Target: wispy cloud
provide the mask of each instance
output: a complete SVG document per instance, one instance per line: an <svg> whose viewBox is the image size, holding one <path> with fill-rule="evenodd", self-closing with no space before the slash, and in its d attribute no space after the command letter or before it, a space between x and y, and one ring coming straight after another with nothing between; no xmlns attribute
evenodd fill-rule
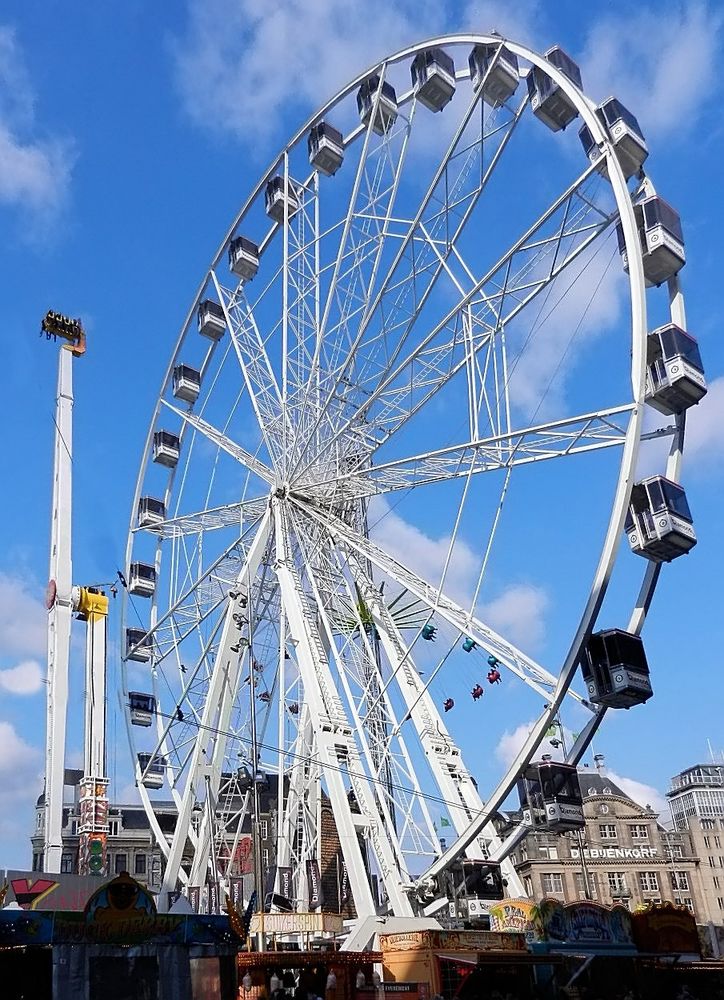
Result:
<svg viewBox="0 0 724 1000"><path fill-rule="evenodd" d="M550 602L546 591L538 586L520 583L511 585L501 592L499 596L481 607L479 617L514 644L529 652L539 649L545 639L546 629L546 615Z"/></svg>
<svg viewBox="0 0 724 1000"><path fill-rule="evenodd" d="M390 509L384 500L377 498L372 509L372 536L377 544L434 586L439 586L450 548L451 535L447 533L432 537ZM476 608L478 617L497 631L508 640L530 652L540 647L545 637L546 627L545 616L549 606L548 596L544 588L528 583L517 582L505 586L492 600ZM481 565L481 556L463 539L458 537L452 549L443 589L446 594L467 610L471 602Z"/></svg>
<svg viewBox="0 0 724 1000"><path fill-rule="evenodd" d="M47 642L47 612L30 582L26 579L0 571L0 653L7 656L38 657L45 655Z"/></svg>
<svg viewBox="0 0 724 1000"><path fill-rule="evenodd" d="M532 320L517 323L513 332L509 386L511 402L527 418L545 419L551 416L561 416L566 410L565 396L567 383L582 352L588 344L616 326L620 319L627 289L627 280L620 266L615 240L611 238L604 243L597 243L590 251L586 251L555 280L542 306L538 307L540 318L533 311Z"/></svg>
<svg viewBox="0 0 724 1000"><path fill-rule="evenodd" d="M724 435L722 431L724 424L724 376L719 376L710 382L707 395L699 404L688 412L685 443L685 461L693 460L694 467L699 471L711 472L720 470L724 459Z"/></svg>
<svg viewBox="0 0 724 1000"><path fill-rule="evenodd" d="M613 14L595 21L588 35L581 61L585 89L594 99L601 100L612 93L620 98L637 116L647 137L660 139L692 129L706 106L709 95L716 100L716 90L710 83L716 79L720 58L724 12L718 4L692 2L643 8L639 5L628 5L625 14Z"/></svg>
<svg viewBox="0 0 724 1000"><path fill-rule="evenodd" d="M24 660L15 666L0 670L0 690L17 695L32 695L41 690L43 685L43 673L38 662L34 660Z"/></svg>
<svg viewBox="0 0 724 1000"><path fill-rule="evenodd" d="M0 842L3 852L3 863L9 867L30 868L30 847L27 839L32 828L32 809L35 800L42 789L42 754L40 750L28 744L19 734L11 722L0 720Z"/></svg>
<svg viewBox="0 0 724 1000"><path fill-rule="evenodd" d="M649 806L661 814L661 822L666 823L669 817L669 809L665 796L654 787L643 782L620 775L613 771L609 770L608 775L613 783L619 786L624 793L641 806Z"/></svg>
<svg viewBox="0 0 724 1000"><path fill-rule="evenodd" d="M368 65L406 45L447 30L498 30L518 38L528 35L539 4L534 0L523 0L514 10L501 0L484 0L461 7L450 1L440 3L433 0L399 0L394 5L382 0L368 0L363 5L353 0L291 0L263 5L247 0L188 0L187 31L172 44L176 79L185 109L197 124L216 132L236 135L256 151L272 137L282 138L289 123L288 111L309 113Z"/></svg>
<svg viewBox="0 0 724 1000"><path fill-rule="evenodd" d="M34 90L24 57L13 29L7 26L0 26L0 203L19 209L33 222L38 224L57 214L66 203L75 156L73 145L69 140L55 135L43 135L37 121Z"/></svg>

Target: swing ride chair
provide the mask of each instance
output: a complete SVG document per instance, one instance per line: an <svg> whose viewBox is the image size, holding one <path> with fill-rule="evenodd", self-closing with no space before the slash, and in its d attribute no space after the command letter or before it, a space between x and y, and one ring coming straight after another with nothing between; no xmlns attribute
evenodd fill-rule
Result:
<svg viewBox="0 0 724 1000"><path fill-rule="evenodd" d="M323 811L332 807L347 895L327 902L334 910L355 907L346 948L370 916L431 914L464 895L478 915L492 898L525 894L510 855L528 829L577 830L584 822L576 768L609 709L630 708L652 697L651 676L640 636L659 576L658 566L695 545L693 522L679 478L686 410L707 392L698 346L687 329L679 272L686 259L680 219L646 177L648 148L636 118L613 97L598 105L586 96L578 65L557 45L542 54L492 33L451 35L411 46L368 68L314 114L273 160L230 225L188 310L153 412L134 494L121 609L125 639L120 690L137 786L163 861L162 908L170 893L217 881L223 896L239 871L240 843L260 791L277 797L268 888L275 910L283 874L299 911L309 907L308 866L322 858ZM585 592L560 662L544 666L480 616L516 508L507 503L510 482L536 492L535 477L568 468L582 456L614 480L601 495L611 496ZM589 281L592 262L602 246L626 273L630 310L608 348L624 368L616 381L596 359L596 402L532 422L518 416L511 387L521 357L520 324L548 308L559 327L558 305L574 280ZM480 792L458 742L474 712L485 738L497 720L514 730L517 697L543 705L512 763ZM440 580L427 579L410 565L416 555L403 532L379 533L380 501L394 509L399 497L437 518L435 531L451 540ZM465 607L456 595L453 550L486 496L493 511L474 597ZM646 444L644 404L668 416L669 457L658 475L633 483L637 454ZM545 737L574 704L588 719L560 762L542 757ZM642 580L628 620L599 621L619 602L614 563ZM520 169L544 169L547 158L573 175L550 193L517 183ZM583 153L575 164L557 153L558 134L580 118ZM495 823L517 786L522 816L503 843ZM178 812L174 835L167 836L150 791L163 788ZM566 479L570 509L588 510L590 478ZM668 309L668 322L648 332L647 297ZM511 212L500 228L488 226L490 198ZM546 525L545 573L557 543L555 525ZM456 444L446 438L452 426L463 427ZM623 523L632 553L618 544Z"/></svg>

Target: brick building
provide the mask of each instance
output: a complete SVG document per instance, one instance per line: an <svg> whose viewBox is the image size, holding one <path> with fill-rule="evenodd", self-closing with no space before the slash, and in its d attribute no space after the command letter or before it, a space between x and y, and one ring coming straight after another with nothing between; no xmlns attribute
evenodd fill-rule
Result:
<svg viewBox="0 0 724 1000"><path fill-rule="evenodd" d="M113 804L109 805L109 827L107 841L107 872L110 877L125 870L155 893L160 890L163 874L163 854L151 830L145 811L141 804ZM323 791L320 797L320 820L322 827L322 847L319 862L325 911L353 915L351 904L344 901L344 869L338 832L329 800ZM61 873L73 874L78 872L80 810L78 788L83 772L66 768L66 793L68 797L63 810ZM261 869L265 879L276 864L277 783L276 775L269 774L267 787L260 791L260 811L258 819L258 835L261 854ZM243 821L234 863L228 873L242 876L244 880L244 899L248 898L253 889L254 877L252 825L253 817L249 811ZM31 836L33 872L40 870L44 841L45 800L42 794L36 802L35 828ZM154 800L154 807L161 830L170 843L175 829L177 812L174 802ZM226 871L227 865L221 857L218 861L220 871ZM191 849L189 845L188 867L190 867ZM235 805L241 809L240 799Z"/></svg>

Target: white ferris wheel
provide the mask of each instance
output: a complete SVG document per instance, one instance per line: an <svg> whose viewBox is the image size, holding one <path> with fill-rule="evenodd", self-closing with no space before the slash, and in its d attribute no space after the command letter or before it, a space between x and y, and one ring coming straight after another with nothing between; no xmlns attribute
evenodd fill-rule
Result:
<svg viewBox="0 0 724 1000"><path fill-rule="evenodd" d="M163 890L203 885L211 875L227 886L256 787L277 775L278 803L273 833L277 870L287 870L293 907L309 907L306 863L323 859L321 801L331 803L354 913L410 915L444 897L444 875L461 859L501 861L510 896L523 893L508 856L525 829L521 824L502 843L493 821L516 784L547 751L552 728L567 716L578 732L563 748L568 765L577 765L608 709L649 697L647 665L638 640L662 565L696 542L679 477L685 410L706 392L696 343L687 333L679 278L685 254L678 216L657 194L642 167L648 151L637 121L615 98L598 105L584 93L577 65L557 46L542 55L496 34L439 37L398 52L360 75L312 116L274 160L240 210L201 281L164 378L139 471L127 550L122 694L139 790L166 865ZM555 637L544 664L527 651L515 609L501 625L495 595L521 579L554 591ZM638 453L651 436L670 444L660 475L635 482ZM531 799L525 820L557 825L545 811L566 783L560 766L539 810ZM501 736L533 718L509 766L495 756ZM160 823L154 790L174 801L179 816L172 836ZM643 420L654 408L666 419L652 432Z"/></svg>

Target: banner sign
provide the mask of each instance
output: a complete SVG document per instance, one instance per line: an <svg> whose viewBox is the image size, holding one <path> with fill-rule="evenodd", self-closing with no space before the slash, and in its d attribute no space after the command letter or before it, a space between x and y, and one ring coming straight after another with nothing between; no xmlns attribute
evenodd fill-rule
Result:
<svg viewBox="0 0 724 1000"><path fill-rule="evenodd" d="M287 899L291 900L294 898L292 882L292 867L279 867L279 894Z"/></svg>
<svg viewBox="0 0 724 1000"><path fill-rule="evenodd" d="M265 900L267 895L274 892L277 867L272 865L267 869L265 879L265 890L264 892Z"/></svg>
<svg viewBox="0 0 724 1000"><path fill-rule="evenodd" d="M584 848L583 853L585 858L596 859L639 860L658 857L658 853L657 848L652 847L626 848ZM571 848L571 857L575 859L580 857L580 849L576 848Z"/></svg>
<svg viewBox="0 0 724 1000"><path fill-rule="evenodd" d="M489 907L490 927L491 931L524 933L527 942L535 941L537 937L535 920L536 916L536 905L527 900L511 899L505 899L499 902L492 902Z"/></svg>
<svg viewBox="0 0 724 1000"><path fill-rule="evenodd" d="M537 906L537 919L544 941L564 947L579 948L583 945L591 946L633 948L633 931L631 913L621 906L607 907L588 901L582 901L566 904L554 899L545 899Z"/></svg>
<svg viewBox="0 0 724 1000"><path fill-rule="evenodd" d="M343 905L348 902L350 897L349 890L349 878L346 863L342 858L341 863L340 897L340 904Z"/></svg>
<svg viewBox="0 0 724 1000"><path fill-rule="evenodd" d="M201 888L200 886L188 886L187 891L189 903L194 914L198 914L200 910Z"/></svg>
<svg viewBox="0 0 724 1000"><path fill-rule="evenodd" d="M308 904L310 910L315 910L321 907L323 903L323 897L320 871L318 863L315 858L306 862L309 901Z"/></svg>
<svg viewBox="0 0 724 1000"><path fill-rule="evenodd" d="M217 882L213 882L208 885L208 913L211 915L215 915L219 913L219 886Z"/></svg>
<svg viewBox="0 0 724 1000"><path fill-rule="evenodd" d="M90 898L104 880L92 875L55 874L18 870L2 870L0 874L0 885L8 884L8 893L5 900L5 905L14 902L24 910L45 910L82 911Z"/></svg>
<svg viewBox="0 0 724 1000"><path fill-rule="evenodd" d="M243 878L240 876L232 876L230 879L230 896L232 904L237 910L241 911L243 904Z"/></svg>

